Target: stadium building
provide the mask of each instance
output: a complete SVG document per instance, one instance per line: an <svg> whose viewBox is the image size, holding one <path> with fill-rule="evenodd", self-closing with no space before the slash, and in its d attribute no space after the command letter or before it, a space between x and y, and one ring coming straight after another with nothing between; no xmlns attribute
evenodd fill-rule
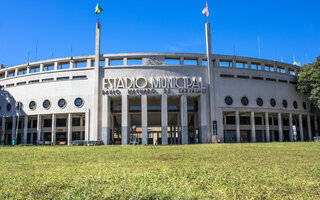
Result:
<svg viewBox="0 0 320 200"><path fill-rule="evenodd" d="M96 28L96 44L95 55L61 58L28 63L10 67L1 66L0 73L1 96L0 100L1 144L10 145L14 142L21 144L48 145L69 145L84 142L91 144L103 143L107 145L116 144L151 144L180 144L213 143L217 141L223 143L231 143L289 141L311 141L318 133L318 118L312 111L312 106L307 97L296 91L296 75L299 70L298 66L270 60L233 56L211 55L210 24L206 23L207 54L161 53L100 54L100 23Z"/></svg>

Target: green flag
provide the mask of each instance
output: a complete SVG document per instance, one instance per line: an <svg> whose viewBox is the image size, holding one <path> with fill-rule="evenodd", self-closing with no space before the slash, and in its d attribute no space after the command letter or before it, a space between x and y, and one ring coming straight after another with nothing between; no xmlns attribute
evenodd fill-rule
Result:
<svg viewBox="0 0 320 200"><path fill-rule="evenodd" d="M97 3L95 10L96 15L97 14L100 14L103 10L99 5L99 3Z"/></svg>

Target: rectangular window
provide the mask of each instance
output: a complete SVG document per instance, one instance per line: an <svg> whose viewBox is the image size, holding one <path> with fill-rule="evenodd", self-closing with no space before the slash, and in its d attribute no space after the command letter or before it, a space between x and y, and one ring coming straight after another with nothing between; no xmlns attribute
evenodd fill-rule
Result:
<svg viewBox="0 0 320 200"><path fill-rule="evenodd" d="M80 118L72 118L72 126L80 126Z"/></svg>
<svg viewBox="0 0 320 200"><path fill-rule="evenodd" d="M273 125L272 122L272 118L270 116L269 118L269 125Z"/></svg>
<svg viewBox="0 0 320 200"><path fill-rule="evenodd" d="M259 77L253 76L252 79L259 80L264 80L264 78L263 77Z"/></svg>
<svg viewBox="0 0 320 200"><path fill-rule="evenodd" d="M250 125L250 117L240 117L240 124L243 125Z"/></svg>
<svg viewBox="0 0 320 200"><path fill-rule="evenodd" d="M165 65L180 65L180 59L165 59Z"/></svg>
<svg viewBox="0 0 320 200"><path fill-rule="evenodd" d="M258 125L262 125L262 118L260 117L255 117L255 124Z"/></svg>
<svg viewBox="0 0 320 200"><path fill-rule="evenodd" d="M250 77L249 76L239 75L238 74L237 78L246 79L250 79Z"/></svg>
<svg viewBox="0 0 320 200"><path fill-rule="evenodd" d="M78 76L73 76L72 79L87 79L87 76L85 75L82 75Z"/></svg>
<svg viewBox="0 0 320 200"><path fill-rule="evenodd" d="M221 74L220 77L227 78L234 78L234 75L226 74Z"/></svg>
<svg viewBox="0 0 320 200"><path fill-rule="evenodd" d="M56 119L56 126L59 127L66 127L66 120L67 122L66 118L58 118L60 119Z"/></svg>
<svg viewBox="0 0 320 200"><path fill-rule="evenodd" d="M276 81L276 79L270 78L266 78L267 81Z"/></svg>
<svg viewBox="0 0 320 200"><path fill-rule="evenodd" d="M232 62L230 61L220 61L220 67L232 67Z"/></svg>
<svg viewBox="0 0 320 200"><path fill-rule="evenodd" d="M69 77L57 77L57 81L62 80L69 80Z"/></svg>
<svg viewBox="0 0 320 200"><path fill-rule="evenodd" d="M228 124L233 125L235 124L235 116L226 116L226 124L230 125Z"/></svg>
<svg viewBox="0 0 320 200"><path fill-rule="evenodd" d="M32 80L28 82L30 83L29 84L39 83L39 80Z"/></svg>
<svg viewBox="0 0 320 200"><path fill-rule="evenodd" d="M52 119L44 119L44 120L43 123L44 121L43 127L52 127Z"/></svg>
<svg viewBox="0 0 320 200"><path fill-rule="evenodd" d="M25 85L27 83L25 82L18 82L17 85Z"/></svg>
<svg viewBox="0 0 320 200"><path fill-rule="evenodd" d="M37 128L37 120L32 120L32 126L33 128Z"/></svg>
<svg viewBox="0 0 320 200"><path fill-rule="evenodd" d="M237 68L247 69L248 67L247 68L247 63L243 63L239 62L241 63L237 62L236 64L236 68Z"/></svg>
<svg viewBox="0 0 320 200"><path fill-rule="evenodd" d="M52 78L48 78L46 79L42 79L42 82L47 82L54 81L54 79Z"/></svg>
<svg viewBox="0 0 320 200"><path fill-rule="evenodd" d="M74 63L74 68L83 68L87 67L87 62L81 62L77 63Z"/></svg>

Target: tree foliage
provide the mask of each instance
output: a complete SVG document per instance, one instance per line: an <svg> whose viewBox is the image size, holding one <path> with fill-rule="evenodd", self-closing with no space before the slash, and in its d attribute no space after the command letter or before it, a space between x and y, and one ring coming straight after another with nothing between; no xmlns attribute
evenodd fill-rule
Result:
<svg viewBox="0 0 320 200"><path fill-rule="evenodd" d="M316 62L310 64L304 65L304 66L300 68L300 70L298 74L298 79L297 90L301 92L308 96L311 101L317 110L319 110L320 108L320 57L319 55Z"/></svg>

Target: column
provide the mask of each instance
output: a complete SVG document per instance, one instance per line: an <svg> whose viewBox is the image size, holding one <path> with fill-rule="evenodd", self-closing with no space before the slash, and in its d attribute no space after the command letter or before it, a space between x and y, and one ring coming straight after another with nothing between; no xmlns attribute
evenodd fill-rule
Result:
<svg viewBox="0 0 320 200"><path fill-rule="evenodd" d="M318 123L317 116L314 116L314 124L315 132L315 136L319 136L319 133L318 130L319 132L318 127Z"/></svg>
<svg viewBox="0 0 320 200"><path fill-rule="evenodd" d="M207 98L205 93L201 93L200 98L200 104L199 109L200 107L199 124L199 131L200 135L199 139L200 139L199 143L203 143L201 144L207 143L207 136L208 132L207 123L207 111L208 113L207 106Z"/></svg>
<svg viewBox="0 0 320 200"><path fill-rule="evenodd" d="M4 146L5 142L4 139L5 141L5 133L6 135L5 130L5 119L7 118L3 117L2 118L2 129L1 142Z"/></svg>
<svg viewBox="0 0 320 200"><path fill-rule="evenodd" d="M255 122L255 116L254 112L251 112L250 122L251 124L251 142L255 143L256 141L256 137Z"/></svg>
<svg viewBox="0 0 320 200"><path fill-rule="evenodd" d="M308 134L308 140L311 141L312 141L312 137L311 122L311 117L309 114L307 117Z"/></svg>
<svg viewBox="0 0 320 200"><path fill-rule="evenodd" d="M52 114L52 126L51 141L51 145L56 145L56 115L54 114Z"/></svg>
<svg viewBox="0 0 320 200"><path fill-rule="evenodd" d="M13 116L12 119L12 133L11 137L12 135L11 140L14 140L16 136L15 137L16 125L16 116Z"/></svg>
<svg viewBox="0 0 320 200"><path fill-rule="evenodd" d="M68 139L67 144L70 145L71 145L72 139L72 115L70 112L68 115L68 120L67 135L68 135L67 138Z"/></svg>
<svg viewBox="0 0 320 200"><path fill-rule="evenodd" d="M299 122L300 136L300 140L303 141L304 141L304 136L303 127L303 123L302 114L299 114Z"/></svg>
<svg viewBox="0 0 320 200"><path fill-rule="evenodd" d="M148 95L144 94L142 95L141 96L141 111L142 127L142 143L143 145L147 145L148 143L148 111L147 96Z"/></svg>
<svg viewBox="0 0 320 200"><path fill-rule="evenodd" d="M90 67L92 67L92 63L91 59L87 59L87 65L88 69Z"/></svg>
<svg viewBox="0 0 320 200"><path fill-rule="evenodd" d="M126 95L122 95L122 113L121 117L122 121L122 133L121 131L122 139L122 145L127 145L129 141L128 130L128 96Z"/></svg>
<svg viewBox="0 0 320 200"><path fill-rule="evenodd" d="M220 108L218 112L218 116L219 115L217 123L218 133L218 138L220 141L220 143L224 143L224 131L223 116L224 118L223 113L223 112Z"/></svg>
<svg viewBox="0 0 320 200"><path fill-rule="evenodd" d="M182 144L188 144L188 126L187 109L187 95L183 94L182 94L180 98L180 105L181 129Z"/></svg>
<svg viewBox="0 0 320 200"><path fill-rule="evenodd" d="M164 145L168 145L168 120L167 99L167 94L162 94L161 99L161 115L162 131L162 144Z"/></svg>
<svg viewBox="0 0 320 200"><path fill-rule="evenodd" d="M235 114L236 128L236 142L238 143L242 142L240 140L240 122L239 111L236 111Z"/></svg>
<svg viewBox="0 0 320 200"><path fill-rule="evenodd" d="M41 115L38 115L37 118L37 145L41 144L40 143L41 135Z"/></svg>
<svg viewBox="0 0 320 200"><path fill-rule="evenodd" d="M23 144L27 144L27 140L28 130L28 117L26 114L24 117L24 129L23 140Z"/></svg>
<svg viewBox="0 0 320 200"><path fill-rule="evenodd" d="M58 62L54 62L54 69L55 71L58 70Z"/></svg>
<svg viewBox="0 0 320 200"><path fill-rule="evenodd" d="M73 69L74 67L74 59L73 61L71 56L70 65L70 69Z"/></svg>
<svg viewBox="0 0 320 200"><path fill-rule="evenodd" d="M110 136L110 97L107 95L103 95L102 100L102 139L104 143L104 145L109 145L111 143Z"/></svg>
<svg viewBox="0 0 320 200"><path fill-rule="evenodd" d="M85 114L85 139L86 141L90 141L90 110L89 108Z"/></svg>
<svg viewBox="0 0 320 200"><path fill-rule="evenodd" d="M293 142L293 118L292 113L289 113L289 124L290 134L289 132L291 142Z"/></svg>
<svg viewBox="0 0 320 200"><path fill-rule="evenodd" d="M283 133L282 124L282 120L281 113L278 113L278 129L279 141L282 142L283 142Z"/></svg>
<svg viewBox="0 0 320 200"><path fill-rule="evenodd" d="M269 115L266 111L265 115L265 119L266 133L266 142L270 142L270 134L269 119Z"/></svg>
<svg viewBox="0 0 320 200"><path fill-rule="evenodd" d="M40 72L43 72L44 70L44 64L40 64Z"/></svg>

